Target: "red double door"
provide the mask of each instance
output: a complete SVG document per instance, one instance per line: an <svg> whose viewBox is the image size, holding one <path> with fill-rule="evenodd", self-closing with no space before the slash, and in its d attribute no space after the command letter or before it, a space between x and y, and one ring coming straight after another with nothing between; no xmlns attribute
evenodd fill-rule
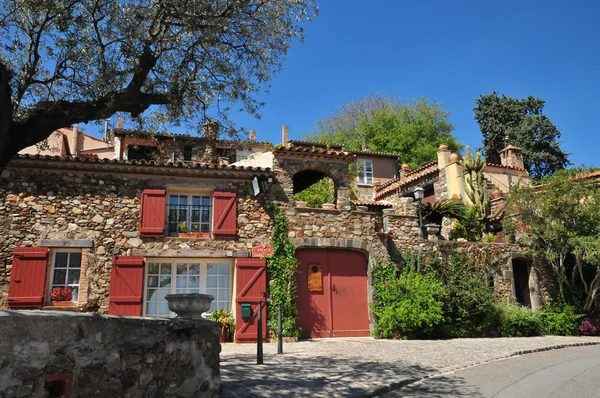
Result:
<svg viewBox="0 0 600 398"><path fill-rule="evenodd" d="M298 288L298 296L297 303L299 311L299 323L304 337L353 337L370 335L369 323L368 298L367 262L365 256L358 252L346 250L326 249L298 249L295 254L299 262L297 274Z"/></svg>

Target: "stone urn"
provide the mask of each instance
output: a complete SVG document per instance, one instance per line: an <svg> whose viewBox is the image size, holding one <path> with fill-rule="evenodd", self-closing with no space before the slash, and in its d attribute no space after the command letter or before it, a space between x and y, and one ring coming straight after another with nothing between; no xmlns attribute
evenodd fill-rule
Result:
<svg viewBox="0 0 600 398"><path fill-rule="evenodd" d="M325 203L320 206L324 209L330 210L334 210L335 208L335 204L331 203Z"/></svg>
<svg viewBox="0 0 600 398"><path fill-rule="evenodd" d="M202 314L208 311L214 298L212 295L194 293L190 294L171 294L164 296L168 303L169 310L177 314L177 318L190 319L203 319Z"/></svg>
<svg viewBox="0 0 600 398"><path fill-rule="evenodd" d="M295 207L299 208L303 208L307 207L307 202L305 201L295 201Z"/></svg>
<svg viewBox="0 0 600 398"><path fill-rule="evenodd" d="M436 236L440 231L441 225L437 224L426 224L423 226L426 230L428 235L431 236Z"/></svg>

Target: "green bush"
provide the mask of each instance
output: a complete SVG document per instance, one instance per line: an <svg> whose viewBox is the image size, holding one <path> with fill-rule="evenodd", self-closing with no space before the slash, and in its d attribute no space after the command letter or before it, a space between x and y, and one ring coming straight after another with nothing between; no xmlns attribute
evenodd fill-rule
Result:
<svg viewBox="0 0 600 398"><path fill-rule="evenodd" d="M412 263L407 263L401 276L399 276L395 266L390 260L377 262L374 268L374 280L375 290L372 311L375 317L375 327L373 332L376 337L391 338L416 338L430 336L436 327L443 322L443 303L445 295L443 284L436 278L435 274L420 274L412 269Z"/></svg>
<svg viewBox="0 0 600 398"><path fill-rule="evenodd" d="M543 328L539 312L534 312L529 308L513 304L508 305L504 304L497 304L496 309L498 312L498 324L499 335L502 337L521 337L538 336L542 334Z"/></svg>
<svg viewBox="0 0 600 398"><path fill-rule="evenodd" d="M314 184L300 192L294 194L293 199L296 201L303 201L307 202L307 206L311 208L321 208L322 204L327 203L333 203L335 192L334 183L332 179L328 177L325 177Z"/></svg>
<svg viewBox="0 0 600 398"><path fill-rule="evenodd" d="M539 313L544 331L547 334L565 336L579 335L579 316L574 315L574 307L569 305L564 305L557 303L551 303L551 304L543 308Z"/></svg>

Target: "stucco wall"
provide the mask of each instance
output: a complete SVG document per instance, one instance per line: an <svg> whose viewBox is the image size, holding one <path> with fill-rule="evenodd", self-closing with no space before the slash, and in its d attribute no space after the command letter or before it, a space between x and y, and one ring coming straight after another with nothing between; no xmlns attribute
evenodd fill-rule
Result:
<svg viewBox="0 0 600 398"><path fill-rule="evenodd" d="M213 397L219 395L221 388L219 365L220 346L219 341L220 328L218 323L203 320L196 321L119 317L47 311L0 311L0 365L0 397L47 397L46 380L53 375L71 375L71 397L199 397Z"/></svg>

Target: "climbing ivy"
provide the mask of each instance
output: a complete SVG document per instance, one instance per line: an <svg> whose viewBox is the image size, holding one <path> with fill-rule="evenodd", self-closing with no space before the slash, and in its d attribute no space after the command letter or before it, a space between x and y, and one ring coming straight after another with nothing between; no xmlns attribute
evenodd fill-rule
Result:
<svg viewBox="0 0 600 398"><path fill-rule="evenodd" d="M274 224L271 241L274 251L273 255L267 259L267 267L269 275L269 282L270 304L268 308L267 320L270 331L275 335L277 334L278 316L278 307L280 302L282 305L282 322L283 324L282 335L286 337L298 337L300 332L297 326L298 312L296 305L297 289L296 272L298 263L295 257L295 247L290 240L288 234L288 226L286 218L277 205L275 205L273 214L274 218Z"/></svg>

